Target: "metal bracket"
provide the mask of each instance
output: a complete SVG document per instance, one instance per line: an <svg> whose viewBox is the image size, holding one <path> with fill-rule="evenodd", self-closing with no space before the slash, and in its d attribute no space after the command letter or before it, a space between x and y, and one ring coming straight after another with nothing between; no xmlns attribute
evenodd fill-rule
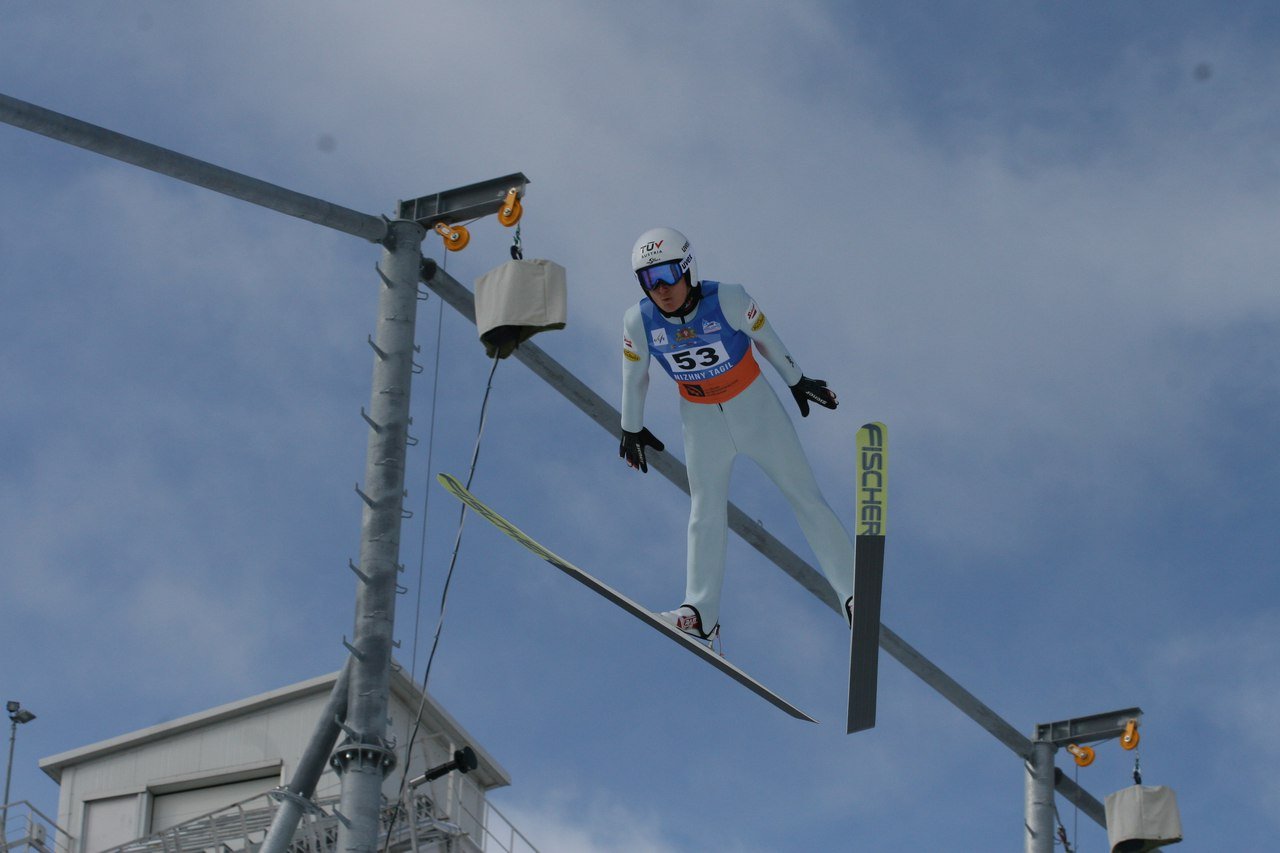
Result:
<svg viewBox="0 0 1280 853"><path fill-rule="evenodd" d="M365 655L348 641L344 635L343 644L349 652L351 656L362 662L366 659Z"/></svg>
<svg viewBox="0 0 1280 853"><path fill-rule="evenodd" d="M284 787L279 787L268 792L268 796L278 802L289 801L298 805L304 812L315 815L324 815L324 811L316 805L313 800L288 789Z"/></svg>
<svg viewBox="0 0 1280 853"><path fill-rule="evenodd" d="M429 230L437 223L450 224L474 219L500 212L510 191L514 189L518 198L523 196L525 188L529 181L523 173L517 172L506 176L461 187L407 201L400 201L397 207L399 219L411 220Z"/></svg>
<svg viewBox="0 0 1280 853"><path fill-rule="evenodd" d="M375 264L375 269L380 279L387 288L392 289L397 285L383 272L380 265Z"/></svg>
<svg viewBox="0 0 1280 853"><path fill-rule="evenodd" d="M1056 747L1093 742L1119 737L1125 733L1131 721L1141 717L1143 711L1139 708L1136 707L1050 723L1036 725L1036 741L1049 743Z"/></svg>
<svg viewBox="0 0 1280 853"><path fill-rule="evenodd" d="M370 583L370 576L362 572L350 558L349 561L349 568L354 573L365 583Z"/></svg>

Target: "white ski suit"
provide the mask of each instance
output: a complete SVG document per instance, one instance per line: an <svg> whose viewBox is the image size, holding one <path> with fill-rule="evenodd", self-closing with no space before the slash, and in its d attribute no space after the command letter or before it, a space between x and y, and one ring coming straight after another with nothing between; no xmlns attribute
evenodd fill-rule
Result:
<svg viewBox="0 0 1280 853"><path fill-rule="evenodd" d="M642 430L651 356L659 361L681 388L680 409L691 496L688 530L686 594L683 602L698 609L705 632L717 625L725 565L728 491L733 460L740 453L754 460L787 497L824 573L843 604L852 594L855 549L847 532L822 495L789 416L755 362L752 343L790 387L803 375L772 327L741 285L702 281L702 296L691 315L665 318L647 296L624 314L622 429L633 433Z"/></svg>

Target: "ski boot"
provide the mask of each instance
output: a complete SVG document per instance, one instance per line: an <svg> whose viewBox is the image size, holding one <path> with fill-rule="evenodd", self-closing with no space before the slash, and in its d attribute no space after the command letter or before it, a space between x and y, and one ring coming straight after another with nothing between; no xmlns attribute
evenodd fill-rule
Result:
<svg viewBox="0 0 1280 853"><path fill-rule="evenodd" d="M704 631L700 614L693 606L685 604L675 610L660 612L656 614L659 619L682 632L711 645L718 634L720 627L718 623L708 631Z"/></svg>

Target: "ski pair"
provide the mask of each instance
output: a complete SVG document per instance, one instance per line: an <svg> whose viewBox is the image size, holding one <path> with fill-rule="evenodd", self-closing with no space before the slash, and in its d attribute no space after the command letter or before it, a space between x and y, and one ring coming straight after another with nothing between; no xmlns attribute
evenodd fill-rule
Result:
<svg viewBox="0 0 1280 853"><path fill-rule="evenodd" d="M857 525L853 608L851 615L848 719L847 732L852 733L875 726L881 597L886 515L887 457L887 431L882 423L864 424L857 434ZM655 614L543 546L475 496L451 475L442 473L436 478L446 489L483 518L542 559L668 637L792 717L811 722L815 720L702 643L663 621Z"/></svg>
<svg viewBox="0 0 1280 853"><path fill-rule="evenodd" d="M655 614L545 547L480 500L452 476L442 473L436 477L442 485L465 504L504 533L550 564L663 634L783 711L795 718L811 722L818 722L794 706L701 642L663 621Z"/></svg>

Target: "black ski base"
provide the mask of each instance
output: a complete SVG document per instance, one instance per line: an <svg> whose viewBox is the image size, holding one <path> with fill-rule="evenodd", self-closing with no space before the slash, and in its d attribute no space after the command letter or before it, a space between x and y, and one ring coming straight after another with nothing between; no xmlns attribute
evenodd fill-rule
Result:
<svg viewBox="0 0 1280 853"><path fill-rule="evenodd" d="M881 604L885 536L857 536L856 540L855 589L852 612L848 716L847 734L874 728L876 721Z"/></svg>

